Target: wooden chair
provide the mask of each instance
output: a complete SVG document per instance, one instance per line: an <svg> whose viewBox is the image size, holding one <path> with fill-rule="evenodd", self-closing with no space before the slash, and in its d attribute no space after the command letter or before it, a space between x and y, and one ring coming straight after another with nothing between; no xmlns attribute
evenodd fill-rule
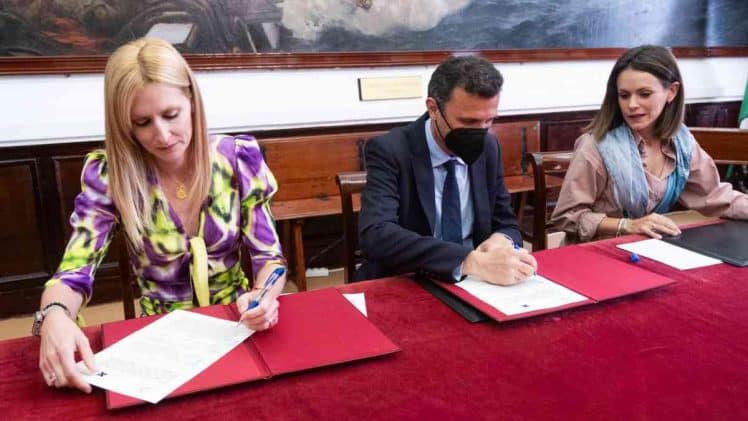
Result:
<svg viewBox="0 0 748 421"><path fill-rule="evenodd" d="M340 203L337 197L338 193L334 180L337 173L364 170L363 149L366 141L383 131L364 131L358 132L263 139L259 141L267 164L274 174L278 182L279 189L271 204L272 213L279 226L281 239L292 269L294 281L300 291L306 290L306 260L304 255L303 234L304 220L308 218L341 214Z"/></svg>
<svg viewBox="0 0 748 421"><path fill-rule="evenodd" d="M350 283L355 272L357 256L360 252L358 248L358 226L355 215L360 209L360 195L366 184L366 172L363 171L338 173L336 176L336 180L340 193L342 212L342 224L344 240L344 259L345 283Z"/></svg>
<svg viewBox="0 0 748 421"><path fill-rule="evenodd" d="M689 129L702 148L714 159L715 163L719 165L740 164L748 164L748 130L738 129L718 128L691 127Z"/></svg>
<svg viewBox="0 0 748 421"><path fill-rule="evenodd" d="M533 252L548 248L547 233L551 225L548 221L548 207L549 203L548 194L549 189L560 189L563 182L563 178L573 155L573 151L555 151L551 152L535 152L526 154L532 168L534 181L534 209L531 239Z"/></svg>
<svg viewBox="0 0 748 421"><path fill-rule="evenodd" d="M722 181L731 183L736 190L748 193L748 130L741 129L691 127L690 130L700 145L714 160L718 167Z"/></svg>
<svg viewBox="0 0 748 421"><path fill-rule="evenodd" d="M504 182L509 193L515 195L514 206L515 213L521 222L527 200L527 193L533 191L534 183L527 158L528 152L535 152L540 150L540 124L537 120L512 122L496 123L491 126L490 130L497 138L501 147L502 159L502 164L504 171Z"/></svg>

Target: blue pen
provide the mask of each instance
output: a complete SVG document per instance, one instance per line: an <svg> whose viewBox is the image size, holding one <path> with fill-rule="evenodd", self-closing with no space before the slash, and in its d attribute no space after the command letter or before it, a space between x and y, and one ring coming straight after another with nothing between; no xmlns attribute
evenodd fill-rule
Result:
<svg viewBox="0 0 748 421"><path fill-rule="evenodd" d="M640 260L639 256L635 253L631 252L633 253L630 253L630 261L633 263L638 263Z"/></svg>
<svg viewBox="0 0 748 421"><path fill-rule="evenodd" d="M268 291L277 281L285 272L285 267L278 267L269 275L264 284L258 296L249 303L247 310L248 311L258 306L260 302L265 295Z"/></svg>

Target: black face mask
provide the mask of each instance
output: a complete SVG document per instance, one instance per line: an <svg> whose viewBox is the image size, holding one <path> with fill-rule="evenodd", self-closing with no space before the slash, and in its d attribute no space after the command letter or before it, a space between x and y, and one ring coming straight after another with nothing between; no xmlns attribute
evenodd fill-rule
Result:
<svg viewBox="0 0 748 421"><path fill-rule="evenodd" d="M439 106L439 110L443 117L445 122L450 129L450 131L444 138L447 148L464 161L469 166L478 159L484 150L484 143L488 128L461 128L453 129L449 124L443 111ZM441 133L438 126L435 121L440 137Z"/></svg>

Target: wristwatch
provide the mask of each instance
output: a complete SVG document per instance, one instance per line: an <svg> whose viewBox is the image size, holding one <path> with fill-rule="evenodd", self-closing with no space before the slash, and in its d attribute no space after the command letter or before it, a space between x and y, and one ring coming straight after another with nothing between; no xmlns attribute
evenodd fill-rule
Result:
<svg viewBox="0 0 748 421"><path fill-rule="evenodd" d="M48 304L43 308L35 312L31 332L33 336L40 336L41 327L43 322L45 318L49 312L53 307L60 307L65 312L68 317L72 318L71 314L68 308L63 304L59 302L53 302Z"/></svg>

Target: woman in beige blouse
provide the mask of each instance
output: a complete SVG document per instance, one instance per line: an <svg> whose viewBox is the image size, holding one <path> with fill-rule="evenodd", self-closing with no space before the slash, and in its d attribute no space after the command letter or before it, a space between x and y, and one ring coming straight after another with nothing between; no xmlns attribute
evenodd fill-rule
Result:
<svg viewBox="0 0 748 421"><path fill-rule="evenodd" d="M729 184L721 183L714 161L698 144L683 123L684 109L684 95L682 78L674 57L666 48L657 46L640 46L627 51L617 60L609 77L605 97L600 110L585 132L575 143L575 153L565 178L552 219L556 226L584 241L599 237L637 233L656 238L681 233L676 224L664 214L672 210L676 203L709 216L720 216L737 219L748 219L748 196L733 190Z"/></svg>

